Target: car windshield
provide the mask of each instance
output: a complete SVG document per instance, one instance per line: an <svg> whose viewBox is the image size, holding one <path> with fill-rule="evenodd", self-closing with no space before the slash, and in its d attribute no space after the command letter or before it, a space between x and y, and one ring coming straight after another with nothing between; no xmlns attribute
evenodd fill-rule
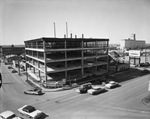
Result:
<svg viewBox="0 0 150 119"><path fill-rule="evenodd" d="M11 119L17 116L14 114L10 116L6 119Z"/></svg>

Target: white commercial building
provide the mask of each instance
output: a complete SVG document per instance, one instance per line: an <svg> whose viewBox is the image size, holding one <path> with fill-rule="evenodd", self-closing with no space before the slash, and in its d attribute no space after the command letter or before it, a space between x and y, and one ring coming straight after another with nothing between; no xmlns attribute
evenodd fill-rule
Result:
<svg viewBox="0 0 150 119"><path fill-rule="evenodd" d="M122 39L120 43L120 49L126 51L124 50L129 50L140 49L144 47L145 47L146 43L144 40L136 40L135 35L134 33L132 38L124 39Z"/></svg>

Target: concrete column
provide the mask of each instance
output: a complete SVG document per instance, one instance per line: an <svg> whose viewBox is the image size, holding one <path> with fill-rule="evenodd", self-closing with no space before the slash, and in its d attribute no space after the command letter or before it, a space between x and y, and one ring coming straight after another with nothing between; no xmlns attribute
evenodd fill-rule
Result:
<svg viewBox="0 0 150 119"><path fill-rule="evenodd" d="M109 57L108 53L109 41L105 41L107 42L107 72L109 72Z"/></svg>
<svg viewBox="0 0 150 119"><path fill-rule="evenodd" d="M84 74L84 57L83 50L84 52L83 48L84 50L83 46L83 42L84 43L82 39L81 43L82 41L81 46L82 44L81 56L82 56L81 63L82 67L81 72L82 78Z"/></svg>
<svg viewBox="0 0 150 119"><path fill-rule="evenodd" d="M26 54L25 53L25 58L26 60L25 64L26 72L26 80L28 80L28 74L27 70L28 70L27 66L27 62L26 64L27 60Z"/></svg>
<svg viewBox="0 0 150 119"><path fill-rule="evenodd" d="M97 50L94 52L96 52L95 56L96 54L96 73L97 71ZM95 47L97 47L97 41L95 41Z"/></svg>
<svg viewBox="0 0 150 119"><path fill-rule="evenodd" d="M38 74L41 82L41 77L40 70L38 70ZM38 60L38 68L40 68L40 62Z"/></svg>
<svg viewBox="0 0 150 119"><path fill-rule="evenodd" d="M47 84L47 65L46 58L47 60L46 54L45 41L43 41L44 54L44 59L45 71L45 76L46 86Z"/></svg>
<svg viewBox="0 0 150 119"><path fill-rule="evenodd" d="M33 59L33 65L35 66L35 61ZM35 68L34 66L33 69L34 74L35 72Z"/></svg>
<svg viewBox="0 0 150 119"><path fill-rule="evenodd" d="M65 79L67 79L67 60L66 62L67 56L67 51L65 51L65 70L66 68L65 73ZM66 48L66 40L65 42L65 50Z"/></svg>
<svg viewBox="0 0 150 119"><path fill-rule="evenodd" d="M18 73L20 76L20 63L19 58L20 60L20 55L18 55Z"/></svg>

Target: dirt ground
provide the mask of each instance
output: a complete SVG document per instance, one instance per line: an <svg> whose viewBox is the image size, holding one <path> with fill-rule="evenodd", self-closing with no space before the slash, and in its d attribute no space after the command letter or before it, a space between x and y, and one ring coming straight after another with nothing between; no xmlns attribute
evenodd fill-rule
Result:
<svg viewBox="0 0 150 119"><path fill-rule="evenodd" d="M134 78L140 77L144 75L148 75L147 74L143 74L141 70L135 68L131 68L128 70L116 73L111 75L111 79L117 81L118 82L122 82L130 80Z"/></svg>

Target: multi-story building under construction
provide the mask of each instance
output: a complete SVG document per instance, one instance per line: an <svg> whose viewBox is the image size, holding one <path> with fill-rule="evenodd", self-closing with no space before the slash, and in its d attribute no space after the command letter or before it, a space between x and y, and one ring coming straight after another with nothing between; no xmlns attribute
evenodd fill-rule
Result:
<svg viewBox="0 0 150 119"><path fill-rule="evenodd" d="M103 75L103 74L108 72L108 53L109 39L105 39L81 38L48 38L44 37L42 38L25 41L26 66L27 73L30 74L34 74L37 76L37 80L46 82L50 80L61 81L65 79L66 80L80 79L81 80L86 77L88 76L97 75Z"/></svg>

